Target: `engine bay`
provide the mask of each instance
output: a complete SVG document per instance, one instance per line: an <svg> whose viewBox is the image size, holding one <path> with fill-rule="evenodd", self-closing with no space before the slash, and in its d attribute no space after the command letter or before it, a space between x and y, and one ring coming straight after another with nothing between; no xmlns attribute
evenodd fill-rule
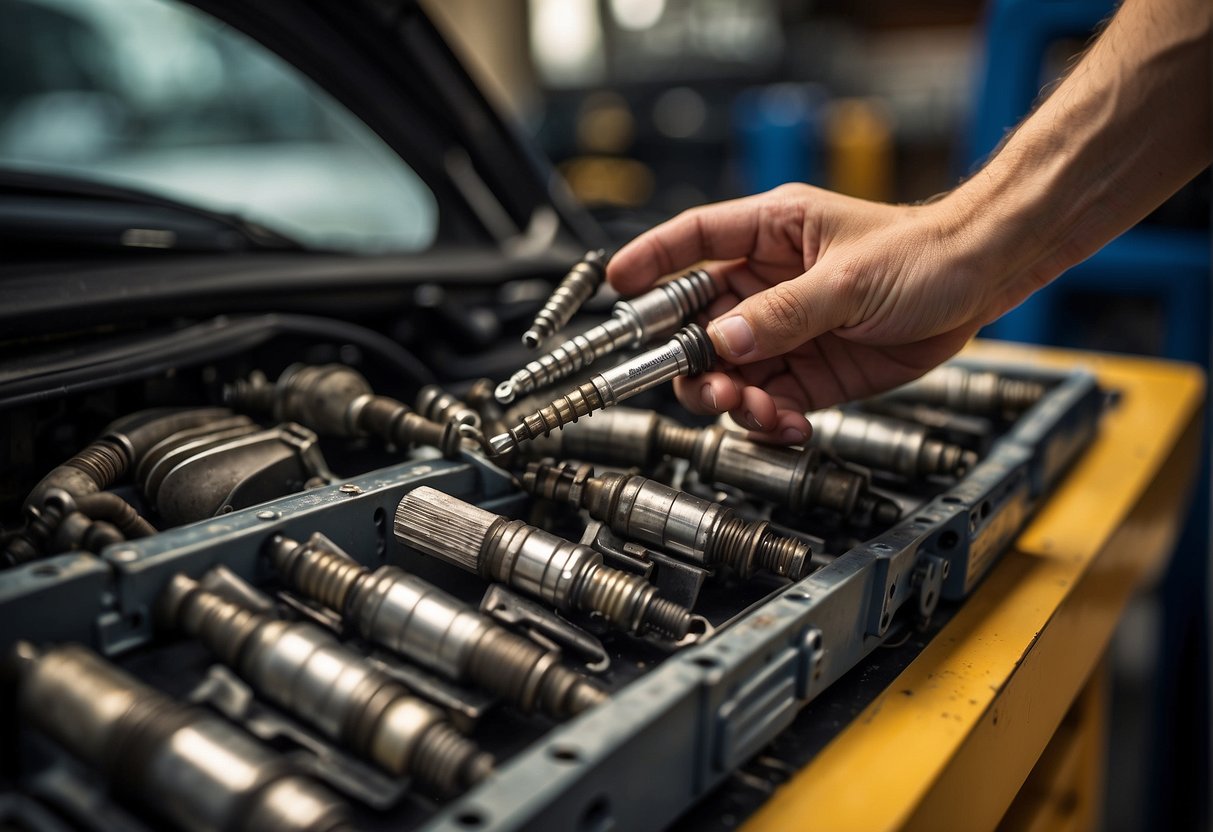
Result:
<svg viewBox="0 0 1213 832"><path fill-rule="evenodd" d="M882 398L809 414L815 436L803 449L761 445L732 425L688 417L664 387L536 435L497 456L484 441L549 406L551 390L503 403L496 393L518 351L460 359L458 340L480 325L479 344L493 344L535 312L537 295L515 290L517 313L477 323L476 308L419 287L420 309L392 333L306 314L220 318L93 345L88 353L40 349L3 383L7 435L0 556L0 647L5 651L0 819L21 830L114 829L560 828L653 827L668 821L766 743L801 707L881 643L919 625L969 592L1094 432L1102 399L1090 376L954 363ZM400 346L446 319L462 322L421 359ZM638 789L661 793L643 819L620 797ZM557 385L588 384L592 358ZM33 384L60 373L59 395Z"/></svg>

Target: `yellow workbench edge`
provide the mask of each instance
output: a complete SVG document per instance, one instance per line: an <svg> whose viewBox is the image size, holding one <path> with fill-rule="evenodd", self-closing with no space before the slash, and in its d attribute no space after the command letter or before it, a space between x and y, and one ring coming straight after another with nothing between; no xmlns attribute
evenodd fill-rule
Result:
<svg viewBox="0 0 1213 832"><path fill-rule="evenodd" d="M1200 455L1204 377L1199 367L1172 362L975 341L964 355L991 360L1090 369L1105 388L1121 391L1121 402L1102 420L1099 436L991 573L917 659L830 744L776 793L746 824L747 832L802 829L874 832L893 829L965 830L995 827L1104 650L1124 606L1134 589L1161 569L1181 521L1188 486Z"/></svg>

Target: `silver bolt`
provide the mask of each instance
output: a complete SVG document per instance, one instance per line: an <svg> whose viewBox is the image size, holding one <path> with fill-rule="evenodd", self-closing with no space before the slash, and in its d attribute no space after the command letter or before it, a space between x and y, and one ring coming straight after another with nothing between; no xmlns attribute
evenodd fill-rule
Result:
<svg viewBox="0 0 1213 832"><path fill-rule="evenodd" d="M270 510L261 510L256 515L257 519L264 521L270 521L278 518L277 512Z"/></svg>
<svg viewBox="0 0 1213 832"><path fill-rule="evenodd" d="M136 550L130 549L122 549L113 553L111 556L113 560L123 563L129 563L138 560L139 554Z"/></svg>
<svg viewBox="0 0 1213 832"><path fill-rule="evenodd" d="M347 483L340 486L338 490L342 493L346 494L355 495L363 493L363 488L351 483Z"/></svg>

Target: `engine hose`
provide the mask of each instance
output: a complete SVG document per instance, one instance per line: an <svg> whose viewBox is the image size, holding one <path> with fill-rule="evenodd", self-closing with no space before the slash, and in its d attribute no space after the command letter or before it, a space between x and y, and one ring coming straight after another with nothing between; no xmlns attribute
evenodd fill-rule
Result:
<svg viewBox="0 0 1213 832"><path fill-rule="evenodd" d="M113 525L127 539L135 539L154 535L157 530L128 502L112 492L101 492L80 497L76 500L77 510L95 521L105 521Z"/></svg>

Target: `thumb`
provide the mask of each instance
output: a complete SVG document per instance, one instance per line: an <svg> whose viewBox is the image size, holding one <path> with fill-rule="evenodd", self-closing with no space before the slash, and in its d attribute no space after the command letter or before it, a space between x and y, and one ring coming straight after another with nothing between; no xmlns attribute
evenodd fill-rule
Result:
<svg viewBox="0 0 1213 832"><path fill-rule="evenodd" d="M816 337L835 328L845 325L849 300L837 281L831 279L818 266L794 279L782 282L745 299L709 323L708 331L719 356L732 363L745 364L783 354Z"/></svg>

